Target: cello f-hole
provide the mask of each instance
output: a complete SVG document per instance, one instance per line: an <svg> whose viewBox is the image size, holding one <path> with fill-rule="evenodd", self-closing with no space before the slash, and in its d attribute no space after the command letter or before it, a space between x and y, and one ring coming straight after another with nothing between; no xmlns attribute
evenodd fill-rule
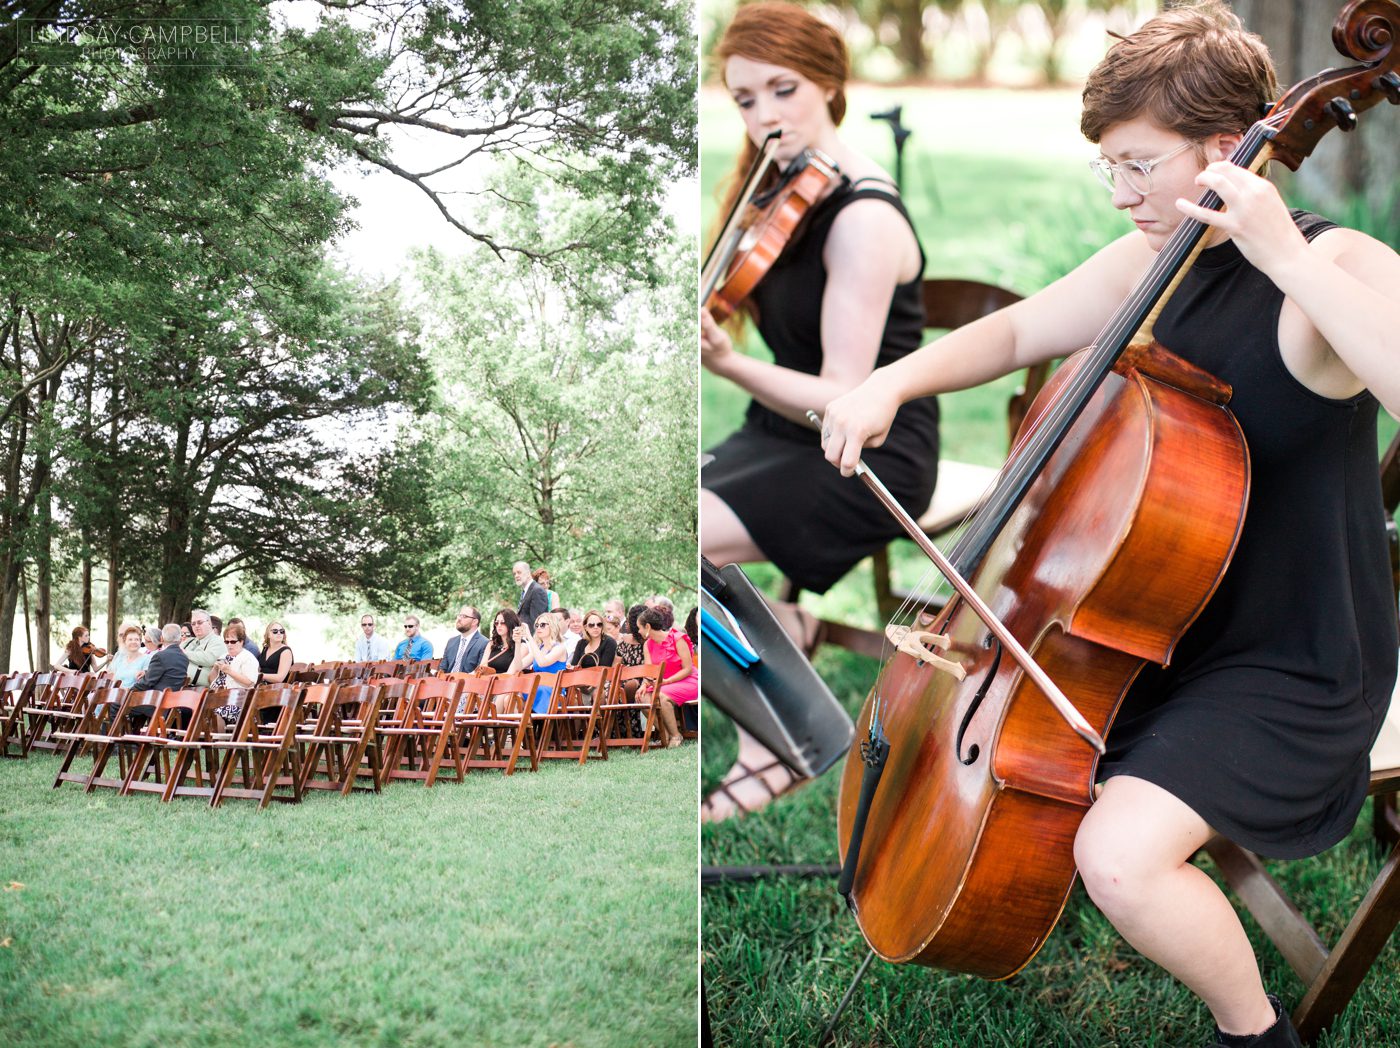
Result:
<svg viewBox="0 0 1400 1048"><path fill-rule="evenodd" d="M992 661L960 724L955 746L959 761L964 765L971 766L980 756L980 747L973 742L964 753L963 746L964 738L971 721L980 707L997 673L1003 650L1000 642L989 631L984 638L983 647L996 647Z"/></svg>

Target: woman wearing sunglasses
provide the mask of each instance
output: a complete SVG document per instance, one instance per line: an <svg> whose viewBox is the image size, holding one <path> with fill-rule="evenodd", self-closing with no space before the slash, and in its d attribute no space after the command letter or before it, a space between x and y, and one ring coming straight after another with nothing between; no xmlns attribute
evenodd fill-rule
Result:
<svg viewBox="0 0 1400 1048"><path fill-rule="evenodd" d="M583 635L575 647L570 664L571 668L590 668L613 665L617 654L617 642L605 632L605 619L603 613L590 609L582 618Z"/></svg>
<svg viewBox="0 0 1400 1048"><path fill-rule="evenodd" d="M284 625L274 620L265 629L263 647L259 657L261 683L284 683L287 679L294 661L293 652L287 644L287 631Z"/></svg>
<svg viewBox="0 0 1400 1048"><path fill-rule="evenodd" d="M529 663L529 671L547 674L558 673L568 667L568 652L560 634L555 617L548 612L538 615L532 635L522 623L515 629L515 639L519 642L513 672L527 672L525 663ZM535 693L532 705L533 713L547 712L552 689L548 687L538 687Z"/></svg>
<svg viewBox="0 0 1400 1048"><path fill-rule="evenodd" d="M225 653L211 667L210 689L241 688L251 689L257 685L260 673L259 659L244 647L246 635L241 624L226 626L222 632ZM234 701L217 708L216 713L228 725L232 725L237 719L242 707L240 702Z"/></svg>

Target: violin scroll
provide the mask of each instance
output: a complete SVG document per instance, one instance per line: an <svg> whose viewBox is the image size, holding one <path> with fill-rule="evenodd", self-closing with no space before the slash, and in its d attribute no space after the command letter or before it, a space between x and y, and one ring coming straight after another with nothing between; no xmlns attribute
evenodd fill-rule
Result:
<svg viewBox="0 0 1400 1048"><path fill-rule="evenodd" d="M1332 38L1338 52L1364 64L1325 71L1292 87L1272 108L1264 122L1271 126L1272 157L1295 171L1327 132L1335 127L1347 132L1355 128L1358 114L1383 101L1400 105L1400 53L1395 46L1400 37L1400 5L1394 0L1352 0L1341 11L1333 25Z"/></svg>

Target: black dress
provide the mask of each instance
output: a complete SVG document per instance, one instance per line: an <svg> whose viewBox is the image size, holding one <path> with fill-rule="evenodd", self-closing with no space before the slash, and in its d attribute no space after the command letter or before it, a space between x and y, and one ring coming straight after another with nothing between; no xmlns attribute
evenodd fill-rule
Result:
<svg viewBox="0 0 1400 1048"><path fill-rule="evenodd" d="M844 477L822 457L818 433L751 401L742 428L711 451L715 459L702 469L701 486L715 494L736 514L762 553L801 588L820 593L827 590L858 562L901 534L901 529L860 480ZM821 255L833 222L842 209L859 199L885 200L909 221L901 201L889 189L845 184L811 210L806 227L777 260L751 296L757 310L757 327L778 366L818 375L823 361L820 320L827 273ZM938 445L938 405L933 397L908 402L899 410L884 446L864 452L865 460L907 510L916 515L926 509L936 480ZM924 319L921 290L923 254L920 246L921 274L894 291L876 362L878 368L901 358L921 345Z"/></svg>
<svg viewBox="0 0 1400 1048"><path fill-rule="evenodd" d="M503 674L507 672L514 658L514 645L508 645L495 655L486 659L485 663L498 674Z"/></svg>
<svg viewBox="0 0 1400 1048"><path fill-rule="evenodd" d="M1237 551L1216 593L1179 643L1169 668L1149 665L1131 689L1110 734L1100 777L1126 773L1155 783L1185 802L1219 832L1252 850L1283 859L1316 854L1340 840L1352 827L1368 790L1368 755L1388 708L1396 673L1396 609L1391 588L1377 460L1376 401L1370 393L1339 401L1309 391L1286 370L1276 339L1283 294L1228 241L1202 253L1154 327L1158 342L1234 386L1231 408L1248 441L1252 474L1246 517ZM1331 226L1315 216L1295 211L1295 221L1310 239Z"/></svg>

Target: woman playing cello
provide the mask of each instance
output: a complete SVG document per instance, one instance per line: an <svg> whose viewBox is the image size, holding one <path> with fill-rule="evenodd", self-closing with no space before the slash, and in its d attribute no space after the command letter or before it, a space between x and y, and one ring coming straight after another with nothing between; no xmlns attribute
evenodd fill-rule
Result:
<svg viewBox="0 0 1400 1048"><path fill-rule="evenodd" d="M735 175L742 176L768 134L781 129L773 173L802 164L807 149L820 151L839 171L744 306L775 357L771 364L738 352L708 310L702 310L702 362L711 372L735 383L752 397L742 428L714 449L701 478L702 550L715 563L771 561L802 588L823 593L855 564L899 533L867 492L844 483L823 465L817 435L804 420L804 412L856 387L877 366L893 362L919 346L923 322L920 288L924 256L895 188L881 167L843 142L837 130L845 112L849 55L838 31L795 4L767 2L741 6L716 50L724 81L745 123L746 141ZM937 404L930 397L902 407L885 446L877 454L883 474L896 495L910 508L926 506L933 487L937 457ZM760 807L793 784L793 774L741 729L739 760L705 806L704 818L716 821ZM739 193L737 176L727 206Z"/></svg>
<svg viewBox="0 0 1400 1048"><path fill-rule="evenodd" d="M1265 856L1313 855L1339 841L1353 825L1366 794L1369 750L1386 711L1396 672L1396 619L1387 566L1376 456L1376 403L1400 410L1400 258L1383 244L1309 214L1288 211L1270 183L1224 160L1277 91L1268 51L1223 4L1213 1L1164 13L1112 48L1085 85L1082 130L1102 151L1093 167L1138 228L1035 296L933 343L828 405L822 432L826 458L849 475L865 447L880 445L898 406L912 398L969 386L1089 344L1185 216L1211 226L1202 254L1154 324L1161 344L1234 387L1230 407L1248 441L1251 469L1248 508L1235 556L1210 602L1180 641L1169 667L1144 670L1124 699L1097 774L1101 791L1079 828L1074 855L1088 893L1130 943L1200 995L1217 1021L1216 1045L1298 1045L1298 1036L1276 998L1266 996L1250 942L1223 892L1188 860L1217 832ZM1203 187L1220 195L1225 211L1205 210L1192 202Z"/></svg>

